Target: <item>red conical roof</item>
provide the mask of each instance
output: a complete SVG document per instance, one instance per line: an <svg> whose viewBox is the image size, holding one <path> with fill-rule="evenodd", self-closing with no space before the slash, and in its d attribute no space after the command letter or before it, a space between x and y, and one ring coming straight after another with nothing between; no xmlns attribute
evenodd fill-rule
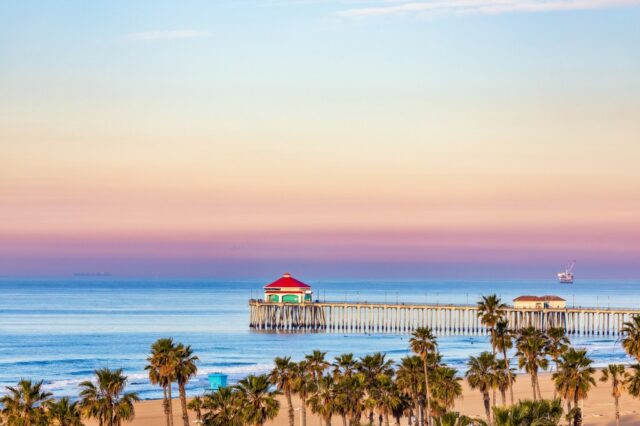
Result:
<svg viewBox="0 0 640 426"><path fill-rule="evenodd" d="M290 273L285 273L282 277L275 281L267 285L263 288L310 288L310 286L292 277Z"/></svg>

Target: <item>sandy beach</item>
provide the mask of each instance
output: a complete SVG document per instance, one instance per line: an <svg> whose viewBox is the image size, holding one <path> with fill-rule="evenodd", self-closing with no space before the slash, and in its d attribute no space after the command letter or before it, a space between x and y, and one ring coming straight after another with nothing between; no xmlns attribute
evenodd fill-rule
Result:
<svg viewBox="0 0 640 426"><path fill-rule="evenodd" d="M584 403L584 426L615 426L614 407L609 383L596 382L598 386L591 391L588 398ZM152 400L150 401L142 401L136 405L136 419L130 424L134 426L161 426L165 423L160 400ZM481 394L479 392L470 390L467 384L463 382L464 393L462 398L457 400L455 410L472 417L484 417ZM621 425L640 425L640 400L624 394L621 399ZM519 375L514 388L514 398L519 399L526 399L531 397L529 375ZM270 426L287 426L287 415L286 402L280 397L281 406L280 415L274 420L266 424ZM552 398L553 390L550 374L545 374L540 377L541 388L544 397ZM319 419L308 410L307 425L314 426L321 424ZM174 400L175 425L179 425L181 421L179 402ZM337 426L342 424L341 418L334 418L332 424ZM296 411L296 425L299 425L299 411ZM299 408L299 402L296 398L294 405ZM90 426L95 426L95 422L86 422ZM190 419L194 423L195 417L192 413ZM406 425L408 420L403 420L401 424ZM601 375L598 371L596 379Z"/></svg>

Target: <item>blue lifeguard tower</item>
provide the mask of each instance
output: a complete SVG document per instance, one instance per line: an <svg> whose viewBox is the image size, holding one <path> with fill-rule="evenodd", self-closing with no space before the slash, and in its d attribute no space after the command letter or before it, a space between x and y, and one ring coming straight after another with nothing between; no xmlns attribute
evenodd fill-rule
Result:
<svg viewBox="0 0 640 426"><path fill-rule="evenodd" d="M227 386L227 382L228 376L225 374L218 372L214 373L212 373L208 375L208 377L210 385L210 389L214 391L215 391L221 388L225 388Z"/></svg>

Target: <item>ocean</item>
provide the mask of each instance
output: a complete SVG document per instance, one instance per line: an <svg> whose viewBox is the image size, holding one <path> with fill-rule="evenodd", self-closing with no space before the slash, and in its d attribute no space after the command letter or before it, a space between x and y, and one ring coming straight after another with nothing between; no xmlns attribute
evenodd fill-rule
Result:
<svg viewBox="0 0 640 426"><path fill-rule="evenodd" d="M161 390L149 384L144 368L150 345L158 338L169 337L192 346L200 359L198 376L189 384L188 391L193 395L206 391L208 372L219 371L227 373L232 383L248 374L268 372L275 356L290 356L296 361L316 348L327 352L330 358L340 353L351 352L360 356L380 350L396 361L408 354L408 336L399 334L362 334L339 332L297 333L258 332L250 330L248 324L248 298L261 297L263 282L202 279L137 279L75 277L63 279L18 278L0 278L0 392L22 378L44 380L46 389L57 396L76 395L79 382L90 378L95 368L123 368L130 381L129 389L138 392L142 399L160 398ZM475 303L481 295L496 293L507 302L522 294L556 294L565 298L569 306L640 307L640 281L578 280L574 285L561 285L552 280L504 280L486 281L460 280L388 281L354 280L316 281L304 279L313 286L317 299L337 301L460 303ZM440 336L438 342L444 361L463 372L467 357L489 349L488 338L484 336ZM621 347L617 336L576 337L571 338L575 345L586 348L597 366L613 362L630 362Z"/></svg>

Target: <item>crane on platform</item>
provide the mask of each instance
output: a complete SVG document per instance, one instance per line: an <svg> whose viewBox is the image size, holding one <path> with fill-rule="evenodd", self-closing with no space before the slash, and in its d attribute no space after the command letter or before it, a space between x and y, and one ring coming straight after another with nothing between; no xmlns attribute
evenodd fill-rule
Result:
<svg viewBox="0 0 640 426"><path fill-rule="evenodd" d="M564 272L561 272L557 274L560 283L563 284L573 284L574 280L573 268L574 268L576 261L575 260L568 262L568 263Z"/></svg>

